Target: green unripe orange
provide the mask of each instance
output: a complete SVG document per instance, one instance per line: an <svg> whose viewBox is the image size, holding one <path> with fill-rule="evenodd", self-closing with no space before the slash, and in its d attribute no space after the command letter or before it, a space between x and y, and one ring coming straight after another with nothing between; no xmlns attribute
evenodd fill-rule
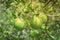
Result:
<svg viewBox="0 0 60 40"><path fill-rule="evenodd" d="M24 7L24 12L27 13L29 12L29 8L27 6L25 9Z"/></svg>
<svg viewBox="0 0 60 40"><path fill-rule="evenodd" d="M34 28L40 28L40 26L41 26L43 22L42 19L41 19L37 16L33 16L33 18L31 22L31 26Z"/></svg>
<svg viewBox="0 0 60 40"><path fill-rule="evenodd" d="M43 22L46 22L47 20L47 16L42 12L40 12L39 17L40 18L41 18Z"/></svg>
<svg viewBox="0 0 60 40"><path fill-rule="evenodd" d="M15 24L16 28L21 29L25 28L25 21L21 18L16 18L15 20Z"/></svg>

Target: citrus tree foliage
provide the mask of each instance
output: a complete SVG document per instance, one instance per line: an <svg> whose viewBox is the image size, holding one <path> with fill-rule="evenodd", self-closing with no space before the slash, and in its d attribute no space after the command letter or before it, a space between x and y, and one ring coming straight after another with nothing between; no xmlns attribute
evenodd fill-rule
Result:
<svg viewBox="0 0 60 40"><path fill-rule="evenodd" d="M60 0L0 0L0 40L60 40L60 33L59 35L60 31Z"/></svg>

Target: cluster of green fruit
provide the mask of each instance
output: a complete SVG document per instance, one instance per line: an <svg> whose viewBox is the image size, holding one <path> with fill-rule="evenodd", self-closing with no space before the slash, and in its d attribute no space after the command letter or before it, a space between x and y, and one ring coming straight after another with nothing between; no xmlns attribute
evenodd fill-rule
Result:
<svg viewBox="0 0 60 40"><path fill-rule="evenodd" d="M34 15L31 21L29 21L30 26L33 28L40 28L44 23L45 22L47 21L47 16L45 14L41 12L38 16L36 15ZM14 24L16 28L20 29L24 29L25 28L27 24L25 20L22 18L15 18L14 20Z"/></svg>

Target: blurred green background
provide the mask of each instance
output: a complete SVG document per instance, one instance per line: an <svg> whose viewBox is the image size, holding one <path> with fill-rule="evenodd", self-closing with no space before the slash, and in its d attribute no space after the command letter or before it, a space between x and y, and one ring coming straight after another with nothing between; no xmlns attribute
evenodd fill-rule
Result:
<svg viewBox="0 0 60 40"><path fill-rule="evenodd" d="M0 0L0 40L60 40L60 0Z"/></svg>

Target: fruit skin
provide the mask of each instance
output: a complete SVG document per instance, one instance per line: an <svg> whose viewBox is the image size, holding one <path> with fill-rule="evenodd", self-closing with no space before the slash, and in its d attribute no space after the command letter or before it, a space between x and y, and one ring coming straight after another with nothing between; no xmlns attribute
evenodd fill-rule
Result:
<svg viewBox="0 0 60 40"><path fill-rule="evenodd" d="M29 12L29 8L27 6L25 9L24 7L24 12L27 13Z"/></svg>
<svg viewBox="0 0 60 40"><path fill-rule="evenodd" d="M40 18L41 18L43 22L46 22L47 20L47 16L42 12L40 12L39 17Z"/></svg>
<svg viewBox="0 0 60 40"><path fill-rule="evenodd" d="M21 18L16 18L15 21L15 27L19 29L19 30L25 28L25 21Z"/></svg>
<svg viewBox="0 0 60 40"><path fill-rule="evenodd" d="M40 26L41 26L43 22L42 19L37 16L34 16L31 22L31 26L34 28L40 28Z"/></svg>

